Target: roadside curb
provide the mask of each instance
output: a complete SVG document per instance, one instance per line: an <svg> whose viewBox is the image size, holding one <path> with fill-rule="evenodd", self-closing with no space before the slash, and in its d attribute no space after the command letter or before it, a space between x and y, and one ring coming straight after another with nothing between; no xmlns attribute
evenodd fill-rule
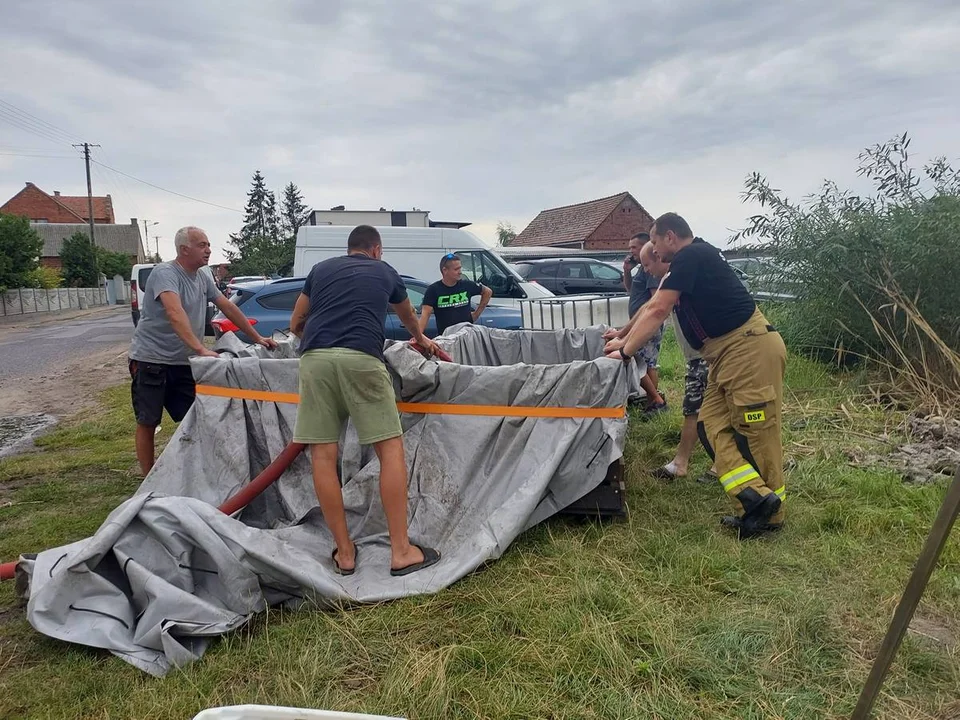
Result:
<svg viewBox="0 0 960 720"><path fill-rule="evenodd" d="M0 330L17 330L28 329L65 320L82 319L108 313L117 310L125 310L129 314L129 305L106 305L83 310L70 310L53 312L33 313L22 315L0 317Z"/></svg>

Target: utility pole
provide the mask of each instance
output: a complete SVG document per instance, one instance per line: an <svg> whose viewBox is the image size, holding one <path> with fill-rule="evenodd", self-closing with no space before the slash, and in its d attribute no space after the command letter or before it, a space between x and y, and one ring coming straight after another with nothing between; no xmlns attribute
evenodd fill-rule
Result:
<svg viewBox="0 0 960 720"><path fill-rule="evenodd" d="M148 226L148 222L146 219L142 219L143 224L144 228L144 233L143 237L145 245L144 246L147 252L149 251L149 241ZM158 225L160 221L156 221L149 224L150 227ZM158 251L158 244L157 247L157 254L159 254Z"/></svg>
<svg viewBox="0 0 960 720"><path fill-rule="evenodd" d="M101 147L96 144L91 145L85 142L81 144L75 144L74 147L82 147L84 152L88 198L88 209L90 233L90 237L92 245L96 250L96 245L94 225L94 220L90 163L90 147Z"/></svg>
<svg viewBox="0 0 960 720"><path fill-rule="evenodd" d="M156 257L159 258L159 241L160 237L159 235L155 235L154 237L156 245Z"/></svg>

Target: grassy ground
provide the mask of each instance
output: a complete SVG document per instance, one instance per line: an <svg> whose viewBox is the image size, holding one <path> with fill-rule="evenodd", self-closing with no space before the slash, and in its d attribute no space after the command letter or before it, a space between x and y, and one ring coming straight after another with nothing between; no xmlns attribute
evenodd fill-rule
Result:
<svg viewBox="0 0 960 720"><path fill-rule="evenodd" d="M651 424L632 422L627 452L630 519L609 525L554 519L521 536L500 562L436 595L334 612L269 612L244 630L217 642L199 663L157 681L105 653L53 641L31 631L8 583L0 584L0 718L188 718L209 706L254 702L390 714L414 718L816 718L848 716L945 488L905 486L894 473L849 467L843 449L869 442L890 420L863 407L849 381L833 379L816 366L795 358L790 361L786 438L789 465L788 527L778 538L741 544L720 530L716 517L728 507L718 487L685 480L664 486L645 473L670 458L681 421L677 410ZM0 558L71 541L91 534L106 514L137 487L126 390L107 392L103 412L46 438L43 453L0 462L0 506L0 542ZM923 633L908 636L885 687L877 718L960 718L960 648L960 543L955 532L922 604ZM663 361L663 383L672 402L683 394L679 352L669 343ZM701 453L695 471L708 467Z"/></svg>

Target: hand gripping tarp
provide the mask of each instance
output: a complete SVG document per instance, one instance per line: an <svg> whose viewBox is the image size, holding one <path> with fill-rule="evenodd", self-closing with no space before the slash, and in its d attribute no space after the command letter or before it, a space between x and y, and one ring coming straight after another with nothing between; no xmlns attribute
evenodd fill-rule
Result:
<svg viewBox="0 0 960 720"><path fill-rule="evenodd" d="M105 649L158 677L201 656L210 638L240 627L268 605L376 601L438 591L500 556L520 533L585 495L602 481L610 464L621 458L627 422L623 417L554 418L402 413L409 480L410 538L442 550L441 563L405 577L391 578L388 538L378 488L378 462L371 448L360 447L350 424L341 443L341 476L350 532L360 548L356 574L345 578L334 573L331 557L333 543L316 503L307 453L302 453L280 479L234 518L215 509L256 475L291 441L297 408L294 403L200 395L135 496L113 511L93 537L20 560L21 575L28 580L27 618L38 631L55 638ZM619 408L637 387L637 370L601 356L603 344L599 328L553 332L501 331L466 325L437 340L457 362L426 360L406 343L388 343L385 354L400 402L435 405L602 409ZM277 353L245 349L230 335L221 346L237 355L192 360L197 385L293 394L298 392L298 362L289 343Z"/></svg>

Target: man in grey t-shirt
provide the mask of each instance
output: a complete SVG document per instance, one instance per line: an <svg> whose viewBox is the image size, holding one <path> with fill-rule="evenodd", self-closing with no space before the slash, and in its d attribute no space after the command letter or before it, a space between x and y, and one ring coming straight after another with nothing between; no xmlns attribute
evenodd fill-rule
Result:
<svg viewBox="0 0 960 720"><path fill-rule="evenodd" d="M189 362L190 355L218 357L203 345L207 303L212 302L247 335L266 348L276 348L276 343L259 335L237 306L227 300L217 288L210 273L203 270L209 261L211 249L206 233L195 226L178 230L175 240L178 257L173 261L156 265L147 280L140 320L135 330L129 352L132 402L137 422L136 439L137 458L145 476L154 464L154 435L165 407L175 423L181 421L195 399L195 385Z"/></svg>
<svg viewBox="0 0 960 720"><path fill-rule="evenodd" d="M649 233L641 232L634 235L629 242L630 253L624 261L623 268L624 275L623 279L624 287L630 295L629 304L631 323L641 308L652 296L659 284L659 279L655 278L645 271L641 263L641 252L650 239ZM667 404L659 390L658 362L663 330L663 326L651 339L640 354L640 358L647 366L646 372L640 383L647 396L647 405L643 417L647 419L667 409ZM610 330L603 336L607 339L624 337L629 329L629 324L619 330ZM637 267L636 276L630 274Z"/></svg>

